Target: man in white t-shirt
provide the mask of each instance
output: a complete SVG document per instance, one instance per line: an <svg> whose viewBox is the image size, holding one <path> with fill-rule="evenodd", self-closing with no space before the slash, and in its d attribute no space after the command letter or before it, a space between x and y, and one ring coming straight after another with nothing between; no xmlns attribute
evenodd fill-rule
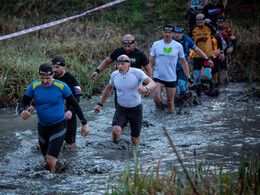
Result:
<svg viewBox="0 0 260 195"><path fill-rule="evenodd" d="M118 104L116 107L116 111L114 115L112 127L113 142L118 143L123 129L129 121L131 128L131 139L133 144L138 145L140 144L140 138L142 119L142 113L141 94L143 94L154 89L155 85L154 81L149 77L140 69L130 67L130 58L126 55L120 55L117 59L117 66L118 70L114 71L111 75L109 83L106 87L102 95L101 101L95 106L94 111L97 115L107 99L110 95L115 86L117 93L117 100ZM145 86L142 85L144 82Z"/></svg>
<svg viewBox="0 0 260 195"><path fill-rule="evenodd" d="M173 113L174 109L174 99L176 88L176 82L177 78L176 73L176 67L179 58L188 81L192 82L189 76L189 71L187 63L185 57L183 47L181 44L173 40L172 38L174 34L174 29L173 25L169 24L164 26L163 31L163 35L164 39L154 42L150 53L149 62L151 66L155 61L155 67L153 76L153 80L156 82L156 86L153 92L153 96L156 106L162 108L164 104L162 99L161 94L163 87L165 87L167 96L167 108L168 114Z"/></svg>

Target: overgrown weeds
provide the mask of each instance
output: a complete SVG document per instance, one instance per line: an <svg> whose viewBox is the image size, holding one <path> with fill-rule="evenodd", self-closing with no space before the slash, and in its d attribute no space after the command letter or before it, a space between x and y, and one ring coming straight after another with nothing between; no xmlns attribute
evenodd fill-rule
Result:
<svg viewBox="0 0 260 195"><path fill-rule="evenodd" d="M91 97L93 94L100 93L109 80L110 73L115 69L115 65L112 65L101 74L96 81L92 81L90 77L92 73L101 62L116 48L121 46L121 41L124 34L133 34L137 41L137 47L149 55L149 51L154 41L161 39L161 29L164 24L169 23L175 24L179 23L188 24L184 19L184 14L187 2L183 0L176 1L172 0L168 1L156 0L146 1L138 0L136 1L126 1L113 7L108 8L86 15L87 22L85 31L81 18L42 30L41 35L41 39L37 39L38 31L6 40L0 41L0 107L15 106L30 83L34 80L38 79L37 71L40 64L50 62L51 58L56 55L63 55L67 62L67 70L74 74L78 79L86 97ZM237 48L229 62L229 72L233 81L238 82L247 81L251 73L254 81L260 81L259 55L256 55L260 49L259 36L260 27L256 26L245 29L230 22L227 24L232 28L233 32L237 39ZM0 31L1 35L5 35L38 25L39 21L39 1L29 0L23 3L11 0L0 5L1 14L0 23ZM82 3L74 0L57 1L45 2L44 14L43 21L45 23L84 12ZM87 2L87 10L108 3L104 0ZM254 72L251 71L251 65Z"/></svg>
<svg viewBox="0 0 260 195"><path fill-rule="evenodd" d="M119 175L118 180L112 179L108 184L106 194L159 194L164 195L173 194L194 194L193 188L189 181L188 181L180 167L174 166L169 170L161 171L160 164L160 159L156 167L150 167L145 170L144 171L143 164L138 163L138 158L135 156L135 166L132 170L128 162L123 174ZM236 171L225 168L223 166L211 168L213 166L205 163L195 161L191 168L188 171L193 181L194 181L199 194L260 194L260 165L258 156L254 156L244 161L243 162L241 157L241 163ZM241 181L243 163L245 164L246 172L243 187Z"/></svg>

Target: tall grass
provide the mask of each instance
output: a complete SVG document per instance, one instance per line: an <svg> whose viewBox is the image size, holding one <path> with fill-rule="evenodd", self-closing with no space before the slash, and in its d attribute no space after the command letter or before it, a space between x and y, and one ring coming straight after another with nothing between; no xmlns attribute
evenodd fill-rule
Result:
<svg viewBox="0 0 260 195"><path fill-rule="evenodd" d="M150 167L145 170L143 169L144 164L138 163L138 158L135 154L135 162L134 169L131 169L129 162L122 174L120 174L118 179L112 179L108 182L107 187L106 194L114 194L112 195L121 194L159 194L164 195L173 194L171 195L180 194L194 194L193 188L183 172L178 166L174 166L170 169L162 171L160 167L160 159L156 167ZM241 165L235 170L224 169L222 164L220 167L209 168L213 166L205 163L195 161L192 168L187 169L193 181L194 181L199 194L260 194L260 164L258 155L249 158L244 161L241 160ZM244 180L245 181L244 188L242 188L242 165L244 162L246 166L246 172Z"/></svg>
<svg viewBox="0 0 260 195"><path fill-rule="evenodd" d="M38 78L37 71L40 64L50 62L51 58L56 55L63 55L67 62L67 70L74 74L78 79L86 97L90 97L96 93L100 93L108 81L111 72L115 69L115 65L112 65L101 74L96 81L91 81L90 76L97 66L116 48L120 46L123 35L130 33L134 35L137 41L137 47L142 50L148 55L153 42L162 38L161 31L162 26L167 23L179 23L188 24L184 19L184 14L187 2L184 0L172 0L168 1L156 0L146 1L139 0L135 1L126 1L113 7L107 8L87 15L86 31L81 18L46 29L42 30L41 35L41 40L37 38L38 32L36 32L6 40L0 41L0 107L5 106L15 106L17 102L25 91L30 82ZM260 50L259 37L259 26L244 29L229 22L228 24L232 29L238 41L236 50L230 59L229 70L232 77L237 81L241 81L248 80L250 72L248 67L253 63L253 81L260 81L259 55L252 55L252 51L256 53ZM39 7L39 2L31 0L18 3L14 0L1 4L0 34L4 35L38 25ZM44 16L43 21L44 23L59 19L83 12L83 2L63 0L65 1L45 2ZM101 0L97 1L87 1L87 10L107 3L107 0Z"/></svg>

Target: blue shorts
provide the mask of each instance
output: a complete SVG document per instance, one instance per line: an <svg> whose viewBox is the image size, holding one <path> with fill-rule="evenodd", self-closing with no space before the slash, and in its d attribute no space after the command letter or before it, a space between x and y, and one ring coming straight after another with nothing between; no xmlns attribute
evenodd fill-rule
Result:
<svg viewBox="0 0 260 195"><path fill-rule="evenodd" d="M153 78L154 82L160 83L164 85L165 87L172 88L176 88L177 84L177 82L175 81L170 82L159 80L161 79Z"/></svg>

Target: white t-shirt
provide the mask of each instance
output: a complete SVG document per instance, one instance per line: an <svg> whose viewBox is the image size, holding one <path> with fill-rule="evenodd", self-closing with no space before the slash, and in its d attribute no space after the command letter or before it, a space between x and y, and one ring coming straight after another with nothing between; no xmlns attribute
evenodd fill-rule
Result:
<svg viewBox="0 0 260 195"><path fill-rule="evenodd" d="M116 87L117 95L117 101L120 106L128 108L132 108L137 106L142 103L141 102L141 96L142 95L137 92L138 87L142 85L143 81L147 78L147 76L142 70L135 68L130 68L130 69L127 73L122 74L117 70L112 73L109 83L113 86Z"/></svg>
<svg viewBox="0 0 260 195"><path fill-rule="evenodd" d="M184 54L183 46L179 43L173 40L172 41L171 43L165 43L164 40L160 40L153 43L152 49L150 53L151 56L155 56L155 68L154 72L153 77L167 82L173 82L177 80L176 72L176 68L177 64L179 58L181 58L185 57Z"/></svg>
<svg viewBox="0 0 260 195"><path fill-rule="evenodd" d="M191 0L191 8L199 7L203 6L203 0Z"/></svg>

